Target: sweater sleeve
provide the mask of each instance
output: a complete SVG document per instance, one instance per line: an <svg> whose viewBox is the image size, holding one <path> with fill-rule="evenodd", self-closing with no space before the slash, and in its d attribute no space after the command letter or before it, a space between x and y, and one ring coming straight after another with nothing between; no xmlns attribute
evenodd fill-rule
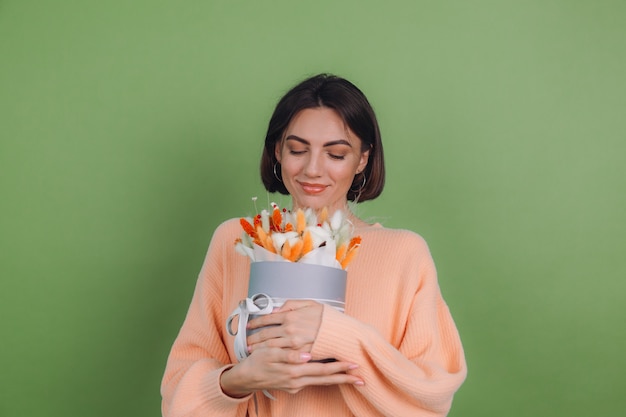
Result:
<svg viewBox="0 0 626 417"><path fill-rule="evenodd" d="M229 240L224 223L215 232L197 282L193 297L185 320L170 352L161 386L162 402L162 413L164 417L193 416L203 416L208 415L219 417L245 416L249 397L238 399L232 398L223 393L220 384L221 374L231 366L228 353L221 335L222 319L223 259L225 242Z"/></svg>
<svg viewBox="0 0 626 417"><path fill-rule="evenodd" d="M354 415L413 416L446 416L451 406L453 396L466 377L466 366L460 338L448 308L440 293L435 268L425 242L417 234L409 238L411 254L401 250L402 256L386 266L387 272L398 275L395 279L403 285L397 300L378 293L381 301L377 304L370 294L353 297L353 303L366 303L373 308L381 308L379 316L404 317L393 325L401 336L398 343L392 344L381 332L381 322L367 323L350 316L350 306L346 305L346 314L341 313L328 306L324 306L322 323L312 353L314 358L332 357L353 362L360 366L354 373L362 376L365 386L341 386L342 395ZM359 286L367 286L367 276L358 276ZM403 257L404 265L400 267L396 266ZM407 310L406 314L398 314L397 310Z"/></svg>

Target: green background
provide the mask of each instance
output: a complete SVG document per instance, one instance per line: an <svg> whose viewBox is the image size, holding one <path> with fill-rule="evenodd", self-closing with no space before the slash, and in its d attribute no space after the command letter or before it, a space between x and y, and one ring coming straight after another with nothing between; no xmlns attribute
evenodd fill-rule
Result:
<svg viewBox="0 0 626 417"><path fill-rule="evenodd" d="M380 119L388 167L388 185L379 200L359 206L360 216L419 232L427 239L438 267L441 287L462 335L469 367L468 379L456 396L450 416L583 416L620 414L626 405L624 312L626 205L626 3L620 0L306 2L280 1L2 1L0 6L0 416L154 416L160 414L159 386L169 348L183 319L213 229L224 219L254 212L250 197L268 200L258 177L258 160L268 119L278 98L296 81L319 72L335 72L357 83L371 100Z"/></svg>

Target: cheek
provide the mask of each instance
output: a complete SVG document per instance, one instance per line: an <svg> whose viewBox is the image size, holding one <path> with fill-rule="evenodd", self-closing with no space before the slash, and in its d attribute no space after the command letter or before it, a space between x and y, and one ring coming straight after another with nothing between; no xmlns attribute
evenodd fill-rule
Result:
<svg viewBox="0 0 626 417"><path fill-rule="evenodd" d="M337 182L344 183L352 183L355 173L355 169L352 165L348 166L338 167L329 171L329 173Z"/></svg>
<svg viewBox="0 0 626 417"><path fill-rule="evenodd" d="M291 177L295 175L300 169L298 162L292 158L287 157L283 159L283 163L282 164L281 163L283 176Z"/></svg>

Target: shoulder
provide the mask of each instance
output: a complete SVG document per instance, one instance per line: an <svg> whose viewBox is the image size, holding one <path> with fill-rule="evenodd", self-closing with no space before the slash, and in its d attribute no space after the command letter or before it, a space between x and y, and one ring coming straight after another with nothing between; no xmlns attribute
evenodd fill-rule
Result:
<svg viewBox="0 0 626 417"><path fill-rule="evenodd" d="M355 261L353 272L362 279L369 279L374 281L373 287L383 291L381 285L385 285L385 288L395 288L395 294L414 294L424 282L436 281L436 269L428 245L423 237L414 231L403 229L393 229L379 226L369 228L356 231L361 237L361 243ZM386 276L384 284L378 282L380 276Z"/></svg>
<svg viewBox="0 0 626 417"><path fill-rule="evenodd" d="M215 229L211 237L205 259L205 263L211 260L214 262L223 262L231 256L236 253L235 248L236 239L240 238L242 233L242 229L239 222L239 218L234 218L221 222Z"/></svg>
<svg viewBox="0 0 626 417"><path fill-rule="evenodd" d="M211 241L212 245L225 243L226 242L230 243L234 243L235 239L241 237L242 230L239 218L232 218L222 222L222 223L217 226L212 236Z"/></svg>
<svg viewBox="0 0 626 417"><path fill-rule="evenodd" d="M413 252L421 252L430 253L428 245L425 239L420 235L413 231L405 229L394 229L376 225L360 232L363 244L368 244L365 242L371 242L371 244L380 247L377 249L399 251L404 252L408 251Z"/></svg>
<svg viewBox="0 0 626 417"><path fill-rule="evenodd" d="M239 235L242 230L240 220L240 218L232 218L224 221L220 224L217 227L214 234L217 235L221 235L223 234L230 235L234 234Z"/></svg>

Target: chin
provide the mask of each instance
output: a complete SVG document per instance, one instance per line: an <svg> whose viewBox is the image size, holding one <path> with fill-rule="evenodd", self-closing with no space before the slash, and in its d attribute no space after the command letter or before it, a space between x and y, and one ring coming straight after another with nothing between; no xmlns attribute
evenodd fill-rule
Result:
<svg viewBox="0 0 626 417"><path fill-rule="evenodd" d="M329 202L318 196L305 196L304 198L300 198L294 201L294 205L301 208L310 208L314 210L320 210L324 207L329 205Z"/></svg>

